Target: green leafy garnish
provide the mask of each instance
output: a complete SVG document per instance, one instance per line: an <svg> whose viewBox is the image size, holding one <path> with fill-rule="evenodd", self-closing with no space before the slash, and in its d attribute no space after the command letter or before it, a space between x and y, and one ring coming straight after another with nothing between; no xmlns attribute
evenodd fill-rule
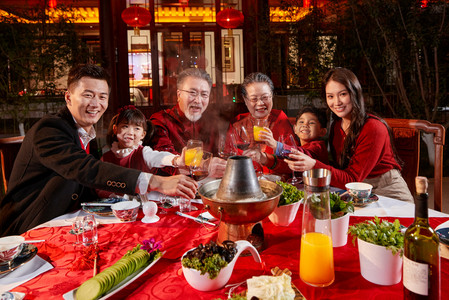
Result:
<svg viewBox="0 0 449 300"><path fill-rule="evenodd" d="M205 273L209 273L209 279L213 279L217 277L221 269L227 266L228 264L225 259L224 260L220 254L216 253L209 257L207 257L202 261L195 257L191 259L187 258L182 258L182 264L184 267L191 268L195 269L201 272L201 275L204 275Z"/></svg>
<svg viewBox="0 0 449 300"><path fill-rule="evenodd" d="M342 216L346 214L346 213L350 213L354 212L354 208L353 203L352 201L347 202L343 201L338 193L332 192L330 194L330 200L331 218L334 219Z"/></svg>
<svg viewBox="0 0 449 300"><path fill-rule="evenodd" d="M125 257L130 256L136 252L141 248L141 244L137 244L133 249L129 250L125 253L123 257Z"/></svg>
<svg viewBox="0 0 449 300"><path fill-rule="evenodd" d="M281 206L291 204L299 201L303 199L304 197L304 192L300 190L299 190L294 186L288 183L277 181L276 183L282 187L283 189L283 193L281 194L278 206Z"/></svg>
<svg viewBox="0 0 449 300"><path fill-rule="evenodd" d="M386 220L382 220L375 216L373 220L368 220L364 222L355 224L349 227L348 233L353 236L353 243L355 246L355 239L358 238L367 242L375 244L381 246L385 246L386 248L391 250L394 255L399 252L402 257L403 251L404 241L404 237L401 232L401 225L397 218L393 223Z"/></svg>

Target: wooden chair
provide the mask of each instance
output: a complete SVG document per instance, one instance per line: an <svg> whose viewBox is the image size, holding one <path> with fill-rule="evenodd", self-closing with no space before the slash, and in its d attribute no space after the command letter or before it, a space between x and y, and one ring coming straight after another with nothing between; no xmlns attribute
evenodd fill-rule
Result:
<svg viewBox="0 0 449 300"><path fill-rule="evenodd" d="M7 189L7 185L13 166L16 156L18 152L23 141L24 136L14 136L16 137L0 138L0 152L1 174L2 181L1 186L1 191L3 195L6 194Z"/></svg>
<svg viewBox="0 0 449 300"><path fill-rule="evenodd" d="M434 134L433 142L435 146L434 186L434 209L442 212L442 188L443 166L443 147L445 143L445 128L440 124L431 123L425 120L399 119L386 118L385 120L392 130L394 138L395 145L398 155L404 163L402 171L402 175L413 195L416 191L415 182L415 177L418 176L419 170L420 148L420 131Z"/></svg>

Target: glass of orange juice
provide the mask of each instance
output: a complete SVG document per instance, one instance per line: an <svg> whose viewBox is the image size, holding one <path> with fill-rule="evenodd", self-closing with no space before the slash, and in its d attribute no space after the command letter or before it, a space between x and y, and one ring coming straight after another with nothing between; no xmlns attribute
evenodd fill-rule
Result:
<svg viewBox="0 0 449 300"><path fill-rule="evenodd" d="M268 121L265 119L256 119L253 126L253 131L254 139L256 142L260 142L261 141L260 136L260 132L264 130L265 129L263 128L268 126Z"/></svg>
<svg viewBox="0 0 449 300"><path fill-rule="evenodd" d="M329 192L331 173L328 169L312 169L303 173L304 187L305 191L301 237L300 260L300 278L306 283L312 286L320 287L324 287L333 283L335 279L331 227L330 199Z"/></svg>
<svg viewBox="0 0 449 300"><path fill-rule="evenodd" d="M189 167L196 167L200 165L203 155L203 145L202 141L198 140L189 140L187 143L186 147L185 156L185 165Z"/></svg>

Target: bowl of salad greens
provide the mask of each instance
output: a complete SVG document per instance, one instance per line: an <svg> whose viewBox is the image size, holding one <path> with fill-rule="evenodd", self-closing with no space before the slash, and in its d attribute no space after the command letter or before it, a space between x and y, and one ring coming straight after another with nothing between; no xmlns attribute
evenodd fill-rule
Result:
<svg viewBox="0 0 449 300"><path fill-rule="evenodd" d="M293 185L285 182L278 181L275 182L283 188L283 193L281 194L278 206L275 209L269 216L270 221L274 224L278 226L288 226L294 221L301 203L304 198L304 192L298 189Z"/></svg>
<svg viewBox="0 0 449 300"><path fill-rule="evenodd" d="M188 251L183 255L181 260L183 273L188 283L194 288L200 291L211 291L219 289L226 285L232 274L236 262L241 253L247 250L252 254L255 261L261 263L260 257L256 249L248 241L242 240L237 242L228 241L224 241L222 246L218 245L212 241L205 245L200 244L199 246Z"/></svg>

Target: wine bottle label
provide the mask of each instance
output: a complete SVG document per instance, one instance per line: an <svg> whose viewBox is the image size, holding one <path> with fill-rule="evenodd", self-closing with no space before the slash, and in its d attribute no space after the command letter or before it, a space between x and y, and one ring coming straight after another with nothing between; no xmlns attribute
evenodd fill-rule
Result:
<svg viewBox="0 0 449 300"><path fill-rule="evenodd" d="M429 265L427 264L419 263L409 259L404 254L403 259L403 283L406 288L412 292L424 296L428 296L428 287Z"/></svg>

